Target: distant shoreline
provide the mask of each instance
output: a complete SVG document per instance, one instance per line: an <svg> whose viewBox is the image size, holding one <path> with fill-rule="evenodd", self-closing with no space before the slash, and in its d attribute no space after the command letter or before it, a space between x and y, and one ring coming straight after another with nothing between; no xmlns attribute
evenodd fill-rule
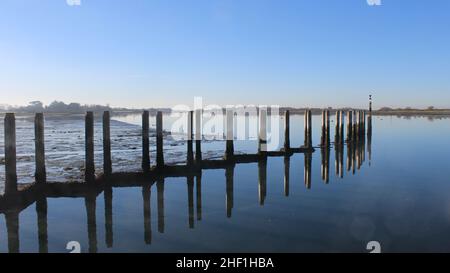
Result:
<svg viewBox="0 0 450 273"><path fill-rule="evenodd" d="M450 117L450 109L389 109L384 108L372 111L372 116L395 116L418 117ZM123 115L128 115L141 114L143 110L135 109L110 109L111 113L116 116ZM292 115L302 115L307 108L296 108L280 107L280 113L284 113L288 109ZM44 114L53 115L59 115L63 116L68 115L83 115L85 112L48 112L44 111ZM34 112L20 111L15 110L8 111L6 110L0 110L0 115L4 115L5 113L12 112L20 116L27 115L34 115ZM329 110L332 115L338 111L343 111L345 112L353 110L362 110L368 113L368 109L342 108L335 109L331 108L327 108L324 110ZM156 115L156 111L161 111L165 114L169 114L177 111L173 111L169 108L160 109L152 108L148 109L151 115ZM320 115L324 109L320 108L309 108L313 115ZM94 111L98 115L104 111Z"/></svg>

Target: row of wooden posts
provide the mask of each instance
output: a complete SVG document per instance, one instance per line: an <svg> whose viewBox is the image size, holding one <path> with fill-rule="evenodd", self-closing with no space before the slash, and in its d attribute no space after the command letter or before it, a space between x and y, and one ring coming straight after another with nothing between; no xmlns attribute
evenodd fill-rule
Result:
<svg viewBox="0 0 450 273"><path fill-rule="evenodd" d="M335 126L335 139L334 143L339 143L350 142L358 139L364 136L366 129L366 120L368 121L370 129L371 131L371 114L367 119L365 111L347 111L347 115L343 113L345 112L340 110L336 111ZM325 146L330 145L330 111L325 109L322 113L322 125L321 146ZM345 139L344 135L344 130L345 118L347 118L346 126L347 128L347 134ZM306 122L306 114L305 116L305 124ZM311 119L309 117L308 121Z"/></svg>
<svg viewBox="0 0 450 273"><path fill-rule="evenodd" d="M4 126L5 134L5 168L6 174L5 195L17 193L16 148L16 134L15 115L11 113L6 113ZM188 113L187 162L187 166L200 167L202 162L201 141L202 137L201 124L202 109L195 111L195 159L193 147L194 110ZM46 178L44 126L44 117L43 113L36 113L35 118L35 175L36 183L46 183ZM87 182L95 181L94 146L94 112L87 112L85 116L85 178ZM105 177L112 174L111 144L110 125L110 112L106 110L103 114L103 168ZM364 135L366 115L364 111L347 111L347 143ZM150 163L149 118L149 111L144 111L142 115L142 169L145 174L151 171ZM155 172L165 168L163 146L163 115L159 110L156 115L156 161ZM234 111L226 110L226 148L224 160L233 162L234 156L234 134L233 129ZM259 109L259 131L258 154L263 157L267 155L267 110ZM321 146L330 145L330 119L329 110L324 110L322 114L322 131ZM305 129L304 148L312 148L312 115L311 110L305 110ZM336 111L336 130L335 143L344 143L344 111ZM290 113L287 109L284 115L285 123L285 136L284 147L281 154L289 155L293 150L290 144ZM372 122L369 118L369 127Z"/></svg>

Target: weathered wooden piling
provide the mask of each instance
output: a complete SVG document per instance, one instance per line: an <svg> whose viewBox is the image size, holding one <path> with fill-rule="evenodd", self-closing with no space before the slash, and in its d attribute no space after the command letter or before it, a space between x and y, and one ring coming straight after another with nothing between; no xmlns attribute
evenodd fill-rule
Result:
<svg viewBox="0 0 450 273"><path fill-rule="evenodd" d="M285 113L284 117L285 123L284 134L285 138L284 145L284 149L287 153L290 149L290 114L289 110L286 110Z"/></svg>
<svg viewBox="0 0 450 273"><path fill-rule="evenodd" d="M36 200L36 208L38 227L38 235L39 253L48 253L48 235L47 230L48 232L47 225L47 201L46 197L43 197Z"/></svg>
<svg viewBox="0 0 450 273"><path fill-rule="evenodd" d="M158 110L156 118L156 135L157 139L156 143L157 147L157 151L156 157L157 155L156 165L158 169L162 169L164 166L164 160L163 141L163 119L162 112Z"/></svg>
<svg viewBox="0 0 450 273"><path fill-rule="evenodd" d="M104 174L107 175L111 175L112 173L112 168L111 149L111 145L110 124L110 112L108 111L104 111L103 116L103 154Z"/></svg>
<svg viewBox="0 0 450 273"><path fill-rule="evenodd" d="M344 141L344 128L345 120L344 111L340 110L339 113L340 118L339 119L340 124L339 125L339 131L340 129L339 136L339 143L343 143Z"/></svg>
<svg viewBox="0 0 450 273"><path fill-rule="evenodd" d="M353 118L352 111L348 111L347 114L347 142L353 141L352 140Z"/></svg>
<svg viewBox="0 0 450 273"><path fill-rule="evenodd" d="M365 124L366 119L366 115L365 111L362 111L362 131L361 133L364 138L365 133L366 123Z"/></svg>
<svg viewBox="0 0 450 273"><path fill-rule="evenodd" d="M229 219L232 215L232 210L234 206L234 165L230 165L225 169L226 185L226 214Z"/></svg>
<svg viewBox="0 0 450 273"><path fill-rule="evenodd" d="M187 132L187 165L191 165L194 163L193 146L193 121L194 113L193 111L189 111L188 113Z"/></svg>
<svg viewBox="0 0 450 273"><path fill-rule="evenodd" d="M151 196L151 186L148 184L143 186L142 190L143 200L143 204L144 224L144 240L147 245L151 244L152 240L151 219L151 208L150 204L151 204L150 200Z"/></svg>
<svg viewBox="0 0 450 273"><path fill-rule="evenodd" d="M322 119L321 136L321 145L322 147L326 145L326 111L324 110L322 110Z"/></svg>
<svg viewBox="0 0 450 273"><path fill-rule="evenodd" d="M312 117L311 110L307 109L306 111L305 109L304 122L304 129L305 133L304 142L304 146L307 148L311 148L312 146Z"/></svg>
<svg viewBox="0 0 450 273"><path fill-rule="evenodd" d="M366 126L366 112L364 111L362 111L362 124L363 122L362 130L362 134L363 138L365 136Z"/></svg>
<svg viewBox="0 0 450 273"><path fill-rule="evenodd" d="M94 149L94 116L93 112L87 112L85 118L85 177L86 181L91 182L94 180L95 176Z"/></svg>
<svg viewBox="0 0 450 273"><path fill-rule="evenodd" d="M312 111L310 110L308 110L308 143L307 147L312 148L313 143L312 142Z"/></svg>
<svg viewBox="0 0 450 273"><path fill-rule="evenodd" d="M355 140L358 140L360 136L360 111L356 111L355 122L354 126L355 136Z"/></svg>
<svg viewBox="0 0 450 273"><path fill-rule="evenodd" d="M36 165L35 174L35 178L37 183L46 183L46 175L45 156L44 133L44 117L42 113L37 113L35 116L35 161Z"/></svg>
<svg viewBox="0 0 450 273"><path fill-rule="evenodd" d="M233 133L234 127L234 111L231 109L226 109L226 145L225 160L229 160L233 159L234 155L234 131Z"/></svg>
<svg viewBox="0 0 450 273"><path fill-rule="evenodd" d="M150 158L149 137L149 111L143 111L142 118L142 169L145 173L150 171Z"/></svg>
<svg viewBox="0 0 450 273"><path fill-rule="evenodd" d="M202 160L201 142L202 140L202 109L198 109L196 110L195 111L195 132L196 130L195 137L195 142L196 146L195 151L195 160L196 164L200 164Z"/></svg>
<svg viewBox="0 0 450 273"><path fill-rule="evenodd" d="M259 154L265 155L267 152L267 110L265 109L260 109L259 112L259 135L258 150Z"/></svg>
<svg viewBox="0 0 450 273"><path fill-rule="evenodd" d="M369 166L371 166L372 150L372 131L370 126L370 130L368 130L367 135L367 149L369 162ZM372 118L370 117L369 117L370 119ZM369 125L371 126L371 124Z"/></svg>
<svg viewBox="0 0 450 273"><path fill-rule="evenodd" d="M367 135L371 137L372 131L372 95L369 95L369 111L367 119ZM370 162L369 163L370 165Z"/></svg>
<svg viewBox="0 0 450 273"><path fill-rule="evenodd" d="M340 141L340 131L341 133L340 126L341 122L340 121L340 112L338 109L335 114L335 123L336 121L335 128L335 144L339 143Z"/></svg>
<svg viewBox="0 0 450 273"><path fill-rule="evenodd" d="M330 145L330 111L328 110L325 111L326 115L326 132L325 141L326 141L325 145L328 146Z"/></svg>
<svg viewBox="0 0 450 273"><path fill-rule="evenodd" d="M6 113L4 121L5 153L5 170L6 174L5 189L5 195L9 195L17 193L17 170L16 166L17 162L16 153L16 132L15 115L12 113Z"/></svg>

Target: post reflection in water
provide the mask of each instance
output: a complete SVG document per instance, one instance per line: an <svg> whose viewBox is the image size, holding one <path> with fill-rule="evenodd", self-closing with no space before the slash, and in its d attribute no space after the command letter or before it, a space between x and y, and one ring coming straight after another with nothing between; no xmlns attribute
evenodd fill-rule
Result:
<svg viewBox="0 0 450 273"><path fill-rule="evenodd" d="M93 193L91 196L91 194L86 197L85 198L85 203L87 215L87 219L88 241L89 247L88 249L89 253L96 253L97 251L97 236L96 215L96 197Z"/></svg>
<svg viewBox="0 0 450 273"><path fill-rule="evenodd" d="M187 181L188 199L188 216L189 228L193 229L194 227L194 177L190 175L190 176L187 177Z"/></svg>
<svg viewBox="0 0 450 273"><path fill-rule="evenodd" d="M48 244L47 223L47 199L44 197L40 198L36 201L36 210L38 221L38 232L39 252L42 253L48 253Z"/></svg>
<svg viewBox="0 0 450 273"><path fill-rule="evenodd" d="M197 219L198 221L202 220L202 202L201 193L202 195L201 186L201 181L202 177L201 172L196 176L196 196L197 200L196 204L197 210Z"/></svg>
<svg viewBox="0 0 450 273"><path fill-rule="evenodd" d="M104 195L105 215L105 240L107 248L112 248L113 246L113 215L112 206L113 192L112 187L106 187L104 191Z"/></svg>
<svg viewBox="0 0 450 273"><path fill-rule="evenodd" d="M157 189L157 193L158 213L158 232L163 233L164 233L165 226L164 221L164 195L164 178L159 178L157 182L156 183Z"/></svg>
<svg viewBox="0 0 450 273"><path fill-rule="evenodd" d="M152 240L151 219L151 207L150 203L151 197L151 185L144 185L142 189L143 199L143 205L144 225L144 238L145 244L151 244Z"/></svg>
<svg viewBox="0 0 450 273"><path fill-rule="evenodd" d="M259 199L259 203L262 207L263 206L265 201L266 196L267 178L267 158L263 158L262 160L258 161L258 187Z"/></svg>
<svg viewBox="0 0 450 273"><path fill-rule="evenodd" d="M322 157L321 164L321 176L323 181L327 184L329 183L329 168L330 162L329 164L330 158L330 147L328 146L322 146L321 149L321 159Z"/></svg>
<svg viewBox="0 0 450 273"><path fill-rule="evenodd" d="M307 189L311 189L311 176L312 168L311 170L312 158L312 153L306 152L308 153L304 153L304 182Z"/></svg>
<svg viewBox="0 0 450 273"><path fill-rule="evenodd" d="M19 239L19 212L14 210L15 211L6 212L5 214L5 218L8 237L8 249L9 253L19 253L20 251L19 244L20 246Z"/></svg>
<svg viewBox="0 0 450 273"><path fill-rule="evenodd" d="M353 146L351 142L350 141L347 145L346 163L347 169L346 167L347 172L350 172L352 170L353 160L352 155L353 151L352 146Z"/></svg>
<svg viewBox="0 0 450 273"><path fill-rule="evenodd" d="M372 130L369 130L367 136L367 149L369 162L369 166L371 166L372 154L372 148L371 150L372 142ZM370 118L371 120L371 117Z"/></svg>
<svg viewBox="0 0 450 273"><path fill-rule="evenodd" d="M285 156L284 159L284 193L287 198L289 195L289 189L290 171L290 156Z"/></svg>
<svg viewBox="0 0 450 273"><path fill-rule="evenodd" d="M226 214L229 219L232 215L232 211L234 204L234 170L235 166L233 165L228 167L227 167L225 171L226 181Z"/></svg>

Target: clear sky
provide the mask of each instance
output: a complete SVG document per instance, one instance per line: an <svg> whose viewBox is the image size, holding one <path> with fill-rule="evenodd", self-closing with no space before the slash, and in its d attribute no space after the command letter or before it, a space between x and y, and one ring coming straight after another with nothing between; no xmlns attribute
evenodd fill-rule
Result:
<svg viewBox="0 0 450 273"><path fill-rule="evenodd" d="M369 6L366 0L101 0L81 0L81 6L70 6L63 0L0 0L0 104L26 104L34 99L48 103L55 99L70 102L93 103L132 107L173 106L180 103L192 105L194 96L203 96L205 104L279 104L285 106L355 106L366 106L369 93L374 94L375 106L450 107L450 0L382 0L382 6Z"/></svg>

